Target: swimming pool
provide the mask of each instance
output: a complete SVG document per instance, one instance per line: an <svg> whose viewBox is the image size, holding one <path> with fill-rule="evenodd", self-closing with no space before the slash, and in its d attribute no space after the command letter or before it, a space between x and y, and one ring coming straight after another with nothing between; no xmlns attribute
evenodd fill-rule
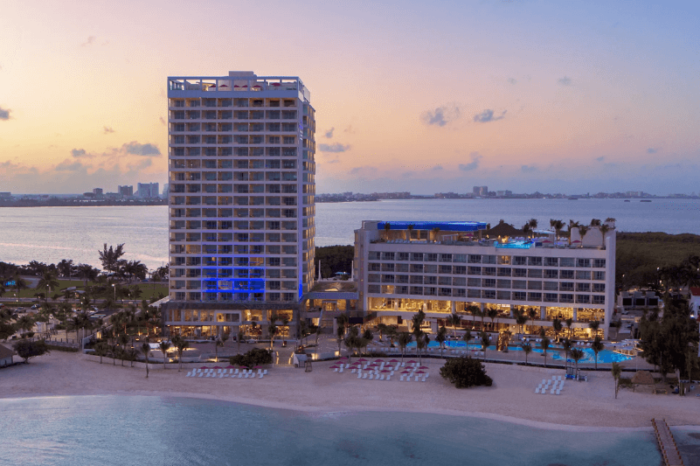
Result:
<svg viewBox="0 0 700 466"><path fill-rule="evenodd" d="M633 357L617 353L610 350L604 349L598 353L598 364L610 364L614 362L621 362L633 359ZM463 341L445 341L446 349L455 349L482 350L481 345L474 343L467 344ZM565 356L561 346L550 346L547 355L548 360L565 361ZM595 364L595 352L590 348L578 348L583 351L584 357L578 362L581 364ZM509 351L515 352L522 351L522 346L509 346ZM437 341L432 341L428 344L430 348L439 349L439 345ZM533 344L533 353L543 354L542 350ZM496 345L490 345L486 351L496 351ZM412 342L406 347L411 348L416 348L416 343Z"/></svg>

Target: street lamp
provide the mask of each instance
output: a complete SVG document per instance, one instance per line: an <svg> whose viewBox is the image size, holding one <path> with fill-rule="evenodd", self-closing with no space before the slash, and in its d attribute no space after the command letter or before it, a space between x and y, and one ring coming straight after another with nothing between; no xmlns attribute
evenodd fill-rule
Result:
<svg viewBox="0 0 700 466"><path fill-rule="evenodd" d="M114 300L116 303L116 284L112 284L112 285L114 292Z"/></svg>

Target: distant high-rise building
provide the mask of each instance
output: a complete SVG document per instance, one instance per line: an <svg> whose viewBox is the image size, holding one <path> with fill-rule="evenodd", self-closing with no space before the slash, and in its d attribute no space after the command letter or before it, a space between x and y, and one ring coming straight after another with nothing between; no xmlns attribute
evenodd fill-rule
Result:
<svg viewBox="0 0 700 466"><path fill-rule="evenodd" d="M163 198L167 198L169 194L169 183L165 183L163 187L162 196Z"/></svg>
<svg viewBox="0 0 700 466"><path fill-rule="evenodd" d="M486 196L488 193L488 187L486 186L474 186L473 189L473 194L476 196Z"/></svg>
<svg viewBox="0 0 700 466"><path fill-rule="evenodd" d="M159 195L159 183L138 183L137 188L137 196L143 198L157 198Z"/></svg>
<svg viewBox="0 0 700 466"><path fill-rule="evenodd" d="M122 196L126 197L129 196L133 196L133 186L118 186L118 193Z"/></svg>
<svg viewBox="0 0 700 466"><path fill-rule="evenodd" d="M103 189L101 188L94 188L93 190L93 194L96 196L102 196L103 194Z"/></svg>
<svg viewBox="0 0 700 466"><path fill-rule="evenodd" d="M163 309L164 323L170 334L203 337L233 333L253 322L265 331L273 314L291 323L281 331L294 335L301 298L314 285L315 223L315 111L311 105L309 92L298 77L262 77L250 72L232 72L218 77L168 77L169 147L169 170L170 300Z"/></svg>

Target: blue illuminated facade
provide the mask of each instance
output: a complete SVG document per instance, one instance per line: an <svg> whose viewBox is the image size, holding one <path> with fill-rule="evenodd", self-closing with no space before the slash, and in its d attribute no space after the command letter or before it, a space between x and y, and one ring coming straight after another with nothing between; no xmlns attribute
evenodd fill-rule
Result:
<svg viewBox="0 0 700 466"><path fill-rule="evenodd" d="M483 222L463 221L449 221L445 222L433 221L393 221L387 222L383 221L377 223L377 230L384 230L388 223L390 230L408 230L410 225L414 231L431 231L436 228L442 231L467 232L474 232L487 229L487 224Z"/></svg>

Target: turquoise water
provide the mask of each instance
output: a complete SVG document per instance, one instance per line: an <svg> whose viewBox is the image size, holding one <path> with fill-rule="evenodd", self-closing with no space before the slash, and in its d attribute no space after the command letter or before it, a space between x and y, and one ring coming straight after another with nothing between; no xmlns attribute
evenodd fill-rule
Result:
<svg viewBox="0 0 700 466"><path fill-rule="evenodd" d="M374 465L476 464L480 466L501 465L609 465L659 466L661 459L651 432L564 432L476 418L404 413L339 413L314 415L221 402L180 398L105 396L0 399L0 465L148 465ZM700 443L688 436L690 447Z"/></svg>
<svg viewBox="0 0 700 466"><path fill-rule="evenodd" d="M610 350L603 350L598 353L598 363L602 364L625 361L633 359L633 357L620 354ZM446 349L463 349L476 350L480 351L482 349L481 345L473 344L466 345L464 341L445 341ZM584 357L578 362L581 364L591 364L595 363L595 354L593 350L589 348L579 348L583 351ZM565 355L559 351L553 351L551 346L547 354L548 359L559 361L564 361ZM435 341L431 341L428 346L431 348L439 349L439 343ZM509 351L522 351L522 347L518 346L509 346ZM541 354L544 352L541 349L533 347L533 352ZM496 345L492 345L487 348L487 351L496 351ZM415 348L417 343L411 342L406 346L410 348Z"/></svg>

